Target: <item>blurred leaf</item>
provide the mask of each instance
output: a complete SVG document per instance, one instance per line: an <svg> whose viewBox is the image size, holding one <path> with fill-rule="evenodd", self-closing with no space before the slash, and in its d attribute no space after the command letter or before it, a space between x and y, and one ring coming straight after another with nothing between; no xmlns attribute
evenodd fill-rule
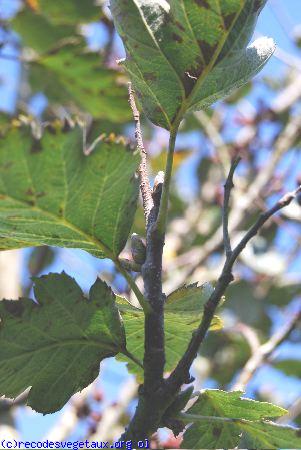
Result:
<svg viewBox="0 0 301 450"><path fill-rule="evenodd" d="M184 120L182 122L180 128L180 132L187 133L187 132L196 131L200 131L204 132L205 130L203 126L200 122L195 115L195 112L191 112L186 115ZM206 114L210 119L212 117L214 113L214 109L209 107L204 110L205 115Z"/></svg>
<svg viewBox="0 0 301 450"><path fill-rule="evenodd" d="M24 45L33 49L39 53L45 53L58 46L62 40L77 35L75 28L69 25L64 25L58 26L54 25L41 15L27 8L21 11L12 19L11 24L12 28L21 36L23 45Z"/></svg>
<svg viewBox="0 0 301 450"><path fill-rule="evenodd" d="M207 179L210 178L210 170L213 164L212 158L207 157L203 156L197 168L197 175L200 183L203 184L204 184Z"/></svg>
<svg viewBox="0 0 301 450"><path fill-rule="evenodd" d="M82 143L82 131L78 126L68 130L59 123L54 123L47 127L41 139L37 140L31 134L28 126L12 127L0 144L0 224L1 248L48 245L83 249L98 257L116 257L124 247L130 230L135 212L138 193L138 182L134 176L139 162L139 157L121 140L113 139L101 141L89 157L83 154Z"/></svg>
<svg viewBox="0 0 301 450"><path fill-rule="evenodd" d="M259 329L267 334L270 328L271 321L266 311L267 303L257 294L253 284L243 280L241 281L230 285L227 291L227 299L226 308L230 309L240 321L257 329Z"/></svg>
<svg viewBox="0 0 301 450"><path fill-rule="evenodd" d="M42 57L31 65L29 79L31 85L34 92L44 92L52 103L58 103L68 107L75 106L89 113L96 118L102 118L113 122L124 123L131 119L131 113L128 103L126 87L119 82L120 73L112 69L105 68L99 54L86 51L82 46L67 45L57 51Z"/></svg>
<svg viewBox="0 0 301 450"><path fill-rule="evenodd" d="M1 326L0 331L0 395L5 395L10 398L15 398L29 387L31 387L28 398L28 404L35 410L44 414L54 412L62 408L72 395L89 385L98 376L100 363L103 359L125 350L125 334L115 302L115 295L105 283L98 279L90 290L89 300L85 298L80 288L72 277L62 274L52 274L35 279L34 291L38 304L27 298L17 301L0 301Z"/></svg>
<svg viewBox="0 0 301 450"><path fill-rule="evenodd" d="M259 72L275 50L273 41L265 38L259 39L251 47L246 48L254 29L259 13L267 0L224 0L217 9L215 0L183 2L177 1L170 3L159 0L149 0L121 2L117 0L111 0L111 8L117 30L122 38L126 48L127 58L124 63L147 115L155 124L169 129L188 111L201 109L226 96L234 89L242 85Z"/></svg>
<svg viewBox="0 0 301 450"><path fill-rule="evenodd" d="M276 280L270 288L265 296L265 301L266 301L274 305L281 306L285 306L293 300L297 296L301 295L301 283L291 283L289 282L278 285Z"/></svg>
<svg viewBox="0 0 301 450"><path fill-rule="evenodd" d="M160 171L164 170L166 163L167 157L167 153L169 153L165 150L159 154L154 157L150 159L152 171L156 174ZM177 150L174 154L173 166L173 170L176 171L193 153L192 151L184 150Z"/></svg>
<svg viewBox="0 0 301 450"><path fill-rule="evenodd" d="M300 379L301 377L301 360L295 359L288 359L284 360L273 362L273 367L281 371L288 376L298 377L296 378Z"/></svg>
<svg viewBox="0 0 301 450"><path fill-rule="evenodd" d="M38 10L42 14L48 18L52 22L56 24L76 24L88 22L99 19L102 13L102 9L98 6L95 5L95 0L50 0L36 0Z"/></svg>
<svg viewBox="0 0 301 450"><path fill-rule="evenodd" d="M216 333L212 333L208 336L206 338L201 351L201 355L206 357L209 359L211 368L210 373L210 377L217 381L221 387L226 387L233 379L235 375L245 364L251 355L250 347L249 345L242 335L236 332L231 332L226 329Z"/></svg>
<svg viewBox="0 0 301 450"><path fill-rule="evenodd" d="M199 287L195 284L180 289L168 296L165 305L165 340L166 360L165 371L170 372L175 366L185 351L190 340L192 332L197 328L201 320L203 313L203 308L210 295L212 288L209 284ZM144 315L142 311L134 307L122 298L118 298L118 304L124 323L127 339L127 348L135 356L142 361L144 352L144 341L143 337L144 329ZM137 374L140 380L142 380L142 373L141 369L130 361L128 367L131 372ZM212 321L211 330L216 330L222 328L222 322L216 315ZM125 360L124 356L120 355L117 359Z"/></svg>

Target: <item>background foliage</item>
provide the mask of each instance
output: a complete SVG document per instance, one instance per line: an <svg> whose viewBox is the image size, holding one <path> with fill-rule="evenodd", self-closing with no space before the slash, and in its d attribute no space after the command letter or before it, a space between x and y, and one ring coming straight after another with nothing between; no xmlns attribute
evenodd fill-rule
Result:
<svg viewBox="0 0 301 450"><path fill-rule="evenodd" d="M214 282L220 270L223 252L220 228L220 210L222 198L222 185L230 156L240 151L244 158L238 174L232 207L232 235L237 239L260 211L283 191L295 188L300 181L300 133L301 127L299 99L301 95L299 48L298 34L292 34L287 10L277 2L271 2L271 7L292 39L289 53L279 50L277 56L282 62L282 66L273 62L264 75L237 91L224 102L205 111L188 115L180 130L170 210L170 218L165 253L164 279L166 292L170 293L185 282ZM14 119L13 127L25 127L21 147L38 153L35 141L25 146L29 126L37 139L41 132L40 122L63 120L67 128L73 120L86 130L87 147L101 134L108 154L117 146L116 161L121 161L118 151L131 161L120 173L120 189L128 189L128 203L135 194L135 186L127 183L137 164L124 149L128 144L115 137L121 134L133 139L132 119L127 99L127 78L115 61L122 56L122 49L114 31L106 5L95 6L93 1L86 2L83 10L81 1L58 1L29 0L5 6L0 1L1 35L0 65L16 73L13 95L8 105L3 102L0 129L1 134L11 133L7 110ZM235 270L236 281L230 288L220 314L224 324L223 328L210 334L194 366L196 388L216 388L227 389L239 381L239 373L251 355L300 308L300 228L301 206L296 202L278 217L269 222L260 235L243 253ZM109 439L116 437L133 410L136 392L134 380L128 377L123 364L112 361L103 366L101 381L90 388L81 398L75 398L61 414L47 420L36 415L29 421L45 430L57 422L62 436L105 436ZM14 265L11 283L23 295L32 295L32 285L28 283L28 273L35 276L52 271L65 270L74 276L85 292L99 274L121 295L127 295L125 282L108 261L100 262L82 252L45 247L12 253L14 262L10 263L5 252L1 266ZM296 329L285 344L266 358L253 379L242 387L254 398L273 402L286 408L293 407L286 422L301 425L300 408L300 330ZM151 155L151 169L154 176L163 167L166 156L167 134L152 125L145 119L143 123L144 136ZM170 330L170 352L178 353L184 348L179 331L182 322L190 322L190 314L195 318L192 301L186 318L176 301L171 301L169 312L180 324ZM8 185L17 172L7 164L18 146L12 132L11 143L3 140L0 158L2 171L6 170ZM138 320L131 321L131 314L139 316L140 312L125 310L125 328L135 334ZM71 139L80 154L82 131L78 129L64 134L64 139ZM144 234L143 213L140 205L135 216L133 231ZM166 448L180 445L164 430L157 436ZM4 401L1 405L2 423L8 422L13 425L10 406ZM1 297L16 298L18 294L6 291L8 277L1 284ZM37 167L38 185L45 184L42 190L48 189L48 178ZM26 422L23 406L16 423L22 428ZM123 382L125 387L119 398L112 391ZM106 243L114 253L106 230L101 230ZM74 181L78 185L84 185L85 171ZM60 186L57 180L57 192L51 192L51 203L56 197ZM23 237L16 232L12 246ZM53 134L47 132L43 139L53 140ZM119 234L119 244L117 254L125 239ZM24 214L33 214L29 203ZM7 93L10 88L3 83L2 92ZM76 216L71 203L70 218ZM69 426L64 425L64 413L68 418ZM38 197L38 202L46 202L48 198ZM35 237L28 245L39 244ZM127 247L122 255L127 258L129 251ZM114 425L107 426L108 415ZM66 156L71 146L66 142ZM83 199L88 209L90 200ZM72 198L74 206L80 200ZM84 224L86 233L90 225Z"/></svg>

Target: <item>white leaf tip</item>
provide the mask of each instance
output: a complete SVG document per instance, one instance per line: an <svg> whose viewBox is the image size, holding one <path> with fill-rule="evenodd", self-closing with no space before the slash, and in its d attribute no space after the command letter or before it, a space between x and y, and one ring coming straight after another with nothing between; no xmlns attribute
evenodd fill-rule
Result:
<svg viewBox="0 0 301 450"><path fill-rule="evenodd" d="M267 37L264 36L257 39L249 46L248 50L254 51L255 49L257 59L264 60L269 57L273 54L276 48L276 44L273 38Z"/></svg>

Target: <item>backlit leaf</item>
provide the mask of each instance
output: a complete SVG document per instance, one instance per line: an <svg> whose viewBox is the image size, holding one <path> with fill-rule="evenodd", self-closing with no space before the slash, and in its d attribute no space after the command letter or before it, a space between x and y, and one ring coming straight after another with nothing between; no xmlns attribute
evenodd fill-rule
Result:
<svg viewBox="0 0 301 450"><path fill-rule="evenodd" d="M54 24L77 24L99 19L102 13L101 7L95 5L95 0L50 0L37 0L37 5L40 12L51 20Z"/></svg>
<svg viewBox="0 0 301 450"><path fill-rule="evenodd" d="M284 359L274 362L273 363L273 367L281 371L288 376L292 376L295 377L299 379L301 378L301 360L299 359Z"/></svg>
<svg viewBox="0 0 301 450"><path fill-rule="evenodd" d="M50 54L42 56L30 65L29 80L32 88L34 92L44 92L51 102L60 104L66 107L73 108L86 111L96 118L102 118L117 123L124 123L131 119L131 114L127 97L127 90L120 81L120 73L115 70L106 68L103 63L100 56L96 53L87 51L82 45L70 45L65 46Z"/></svg>
<svg viewBox="0 0 301 450"><path fill-rule="evenodd" d="M200 287L195 284L194 285L186 286L176 291L167 297L165 308L165 343L166 359L165 372L170 372L176 365L185 351L190 340L192 333L198 326L202 317L204 304L208 299L213 288L208 284ZM139 309L135 308L123 299L118 299L118 305L122 315L125 327L127 338L127 346L129 351L142 361L144 350L144 341L143 337L144 323L144 313ZM223 327L220 317L215 316L211 325L211 330L217 330ZM142 380L142 372L140 368L135 365L130 361L128 365L130 371L137 374ZM123 356L119 357L124 360Z"/></svg>
<svg viewBox="0 0 301 450"><path fill-rule="evenodd" d="M98 376L100 361L125 350L125 334L115 302L115 295L105 283L98 279L90 290L89 299L85 298L80 288L72 277L63 274L51 274L35 279L34 291L37 303L25 298L18 301L5 300L0 302L0 316L1 320L0 331L0 394L10 398L15 398L29 387L28 404L38 412L51 413L62 408L72 395L86 387Z"/></svg>
<svg viewBox="0 0 301 450"><path fill-rule="evenodd" d="M266 445L272 438L272 430L277 426L269 422L260 422L264 419L277 418L283 416L286 412L284 409L270 403L254 401L255 400L241 398L242 392L228 392L216 390L204 390L196 402L187 412L195 418L194 422L185 433L182 448L234 448L238 446L240 439L242 433L246 430L252 433L258 426L258 429L266 427L266 435L269 439L266 440ZM246 447L249 448L278 448L269 446L263 447L263 442L259 438L256 446ZM281 442L284 443L285 439Z"/></svg>
<svg viewBox="0 0 301 450"><path fill-rule="evenodd" d="M45 17L38 13L26 8L19 12L18 14L11 22L13 30L20 34L24 46L29 47L39 53L45 53L56 47L64 40L73 37L77 34L75 28L70 25L63 25L57 26L53 24Z"/></svg>
<svg viewBox="0 0 301 450"><path fill-rule="evenodd" d="M45 129L41 139L35 139L27 126L12 126L0 143L0 247L3 249L45 245L83 249L98 257L116 257L124 247L131 227L136 206L138 191L138 183L135 174L140 159L121 139L102 140L89 156L83 155L82 142L82 130L78 127L69 129L58 123L54 123Z"/></svg>

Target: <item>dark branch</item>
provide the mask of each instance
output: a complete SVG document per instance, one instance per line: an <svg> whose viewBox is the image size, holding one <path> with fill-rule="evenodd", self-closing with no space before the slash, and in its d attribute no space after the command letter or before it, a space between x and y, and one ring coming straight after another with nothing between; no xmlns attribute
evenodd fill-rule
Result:
<svg viewBox="0 0 301 450"><path fill-rule="evenodd" d="M224 245L226 256L230 255L232 252L231 244L229 234L228 226L229 206L231 191L234 187L233 180L234 173L241 159L240 157L233 159L231 166L228 177L224 186L224 192L223 215L223 237Z"/></svg>
<svg viewBox="0 0 301 450"><path fill-rule="evenodd" d="M171 375L168 380L171 391L175 392L185 383L190 379L189 371L200 347L209 329L215 312L228 286L233 280L232 270L235 262L247 244L258 232L261 228L276 212L289 205L292 201L301 191L301 186L296 190L283 196L273 207L260 215L258 219L231 253L228 254L220 277L214 290L204 308L204 314L200 325L194 334L184 355Z"/></svg>
<svg viewBox="0 0 301 450"><path fill-rule="evenodd" d="M144 358L143 362L144 370L144 384L140 387L138 405L134 416L128 428L121 439L135 442L147 438L160 427L161 419L173 398L169 394L164 388L165 384L163 377L164 373L165 359L164 336L164 306L165 296L162 291L162 259L165 235L159 232L156 225L159 212L164 179L164 175L161 171L156 178L153 191L149 200L149 184L141 184L147 226L146 243L146 259L141 269L144 285L144 296L152 310L145 315L145 329ZM148 180L146 170L146 155L142 141L139 118L135 111L134 105L134 114L138 131L136 133L143 157L140 172L141 179ZM133 99L132 93L129 97Z"/></svg>

